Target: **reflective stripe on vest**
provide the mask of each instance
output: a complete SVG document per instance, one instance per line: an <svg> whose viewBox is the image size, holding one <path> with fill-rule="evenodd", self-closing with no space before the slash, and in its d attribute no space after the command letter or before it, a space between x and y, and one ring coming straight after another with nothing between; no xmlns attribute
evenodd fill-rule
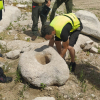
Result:
<svg viewBox="0 0 100 100"><path fill-rule="evenodd" d="M0 10L4 9L3 5L3 1L1 0L0 3Z"/></svg>
<svg viewBox="0 0 100 100"><path fill-rule="evenodd" d="M56 33L56 36L61 39L61 37L60 37L63 27L68 23L70 23L72 26L72 28L70 32L72 32L76 30L80 25L80 21L78 19L75 14L71 13L67 14L65 14L60 16L56 16L50 24L50 26L51 26L55 29Z"/></svg>

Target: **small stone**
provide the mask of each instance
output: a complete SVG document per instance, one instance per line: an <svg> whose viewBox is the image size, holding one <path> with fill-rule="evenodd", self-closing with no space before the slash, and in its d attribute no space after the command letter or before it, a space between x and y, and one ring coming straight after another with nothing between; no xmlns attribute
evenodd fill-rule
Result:
<svg viewBox="0 0 100 100"><path fill-rule="evenodd" d="M87 51L91 49L92 47L92 45L88 44L82 49L85 51Z"/></svg>
<svg viewBox="0 0 100 100"><path fill-rule="evenodd" d="M3 97L2 100L6 100L6 97Z"/></svg>
<svg viewBox="0 0 100 100"><path fill-rule="evenodd" d="M86 41L86 44L91 44L92 46L93 42L92 40L90 41Z"/></svg>
<svg viewBox="0 0 100 100"><path fill-rule="evenodd" d="M90 95L94 98L96 96L93 94Z"/></svg>
<svg viewBox="0 0 100 100"><path fill-rule="evenodd" d="M88 62L88 60L86 59L84 59L84 62Z"/></svg>
<svg viewBox="0 0 100 100"><path fill-rule="evenodd" d="M49 91L54 90L52 88L47 86L47 87L44 89Z"/></svg>
<svg viewBox="0 0 100 100"><path fill-rule="evenodd" d="M68 96L66 95L64 95L64 97L66 100Z"/></svg>
<svg viewBox="0 0 100 100"><path fill-rule="evenodd" d="M93 56L93 53L90 53L90 56Z"/></svg>
<svg viewBox="0 0 100 100"><path fill-rule="evenodd" d="M27 6L28 5L17 4L16 6L20 8L26 8Z"/></svg>
<svg viewBox="0 0 100 100"><path fill-rule="evenodd" d="M98 49L94 47L93 46L90 50L90 52L94 53L98 53Z"/></svg>
<svg viewBox="0 0 100 100"><path fill-rule="evenodd" d="M55 98L53 97L37 97L34 99L31 100L55 100Z"/></svg>
<svg viewBox="0 0 100 100"><path fill-rule="evenodd" d="M79 46L83 49L85 46L86 45L82 44Z"/></svg>
<svg viewBox="0 0 100 100"><path fill-rule="evenodd" d="M80 93L77 94L80 95Z"/></svg>
<svg viewBox="0 0 100 100"><path fill-rule="evenodd" d="M29 37L25 37L25 38L26 41L30 41L32 39Z"/></svg>
<svg viewBox="0 0 100 100"><path fill-rule="evenodd" d="M14 40L18 40L18 38L17 34L15 34L14 39Z"/></svg>

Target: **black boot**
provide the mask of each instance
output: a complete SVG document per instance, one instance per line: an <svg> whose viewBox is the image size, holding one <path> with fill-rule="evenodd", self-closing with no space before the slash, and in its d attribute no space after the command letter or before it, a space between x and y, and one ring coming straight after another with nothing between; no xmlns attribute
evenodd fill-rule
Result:
<svg viewBox="0 0 100 100"><path fill-rule="evenodd" d="M2 54L0 52L0 57L2 57Z"/></svg>
<svg viewBox="0 0 100 100"><path fill-rule="evenodd" d="M76 63L75 62L71 62L69 66L69 70L72 72L74 72L76 67Z"/></svg>
<svg viewBox="0 0 100 100"><path fill-rule="evenodd" d="M12 81L12 77L7 77L4 75L2 76L0 76L0 83L7 83Z"/></svg>
<svg viewBox="0 0 100 100"><path fill-rule="evenodd" d="M0 83L7 83L12 81L12 77L6 77L6 76L3 71L1 67L0 68Z"/></svg>

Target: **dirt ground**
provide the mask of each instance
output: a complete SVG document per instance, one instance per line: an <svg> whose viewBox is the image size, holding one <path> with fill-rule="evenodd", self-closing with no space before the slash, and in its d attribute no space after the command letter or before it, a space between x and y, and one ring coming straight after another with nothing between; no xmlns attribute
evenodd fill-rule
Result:
<svg viewBox="0 0 100 100"><path fill-rule="evenodd" d="M10 69L5 71L5 73L8 77L9 76L13 77L13 81L10 83L0 83L0 100L31 100L35 98L36 97L48 96L53 97L57 100L100 100L100 54L96 54L90 55L92 54L87 54L87 52L81 51L76 54L76 64L77 64L76 68L75 73L70 73L70 77L68 81L67 81L65 85L59 87L57 86L51 86L42 90L33 86L28 83L27 83L22 79L23 78L19 79L20 77L16 72L18 64L19 59L13 60L0 58L0 62L1 61L8 64L8 66ZM100 21L100 0L73 0L73 4L74 4L73 8L73 12L77 11L78 10L87 10L95 14L98 18ZM40 42L45 41L43 38L38 38L35 42ZM66 63L69 64L70 60L70 57L66 59ZM7 29L4 34L2 32L0 35L6 35L7 33ZM21 34L20 37L27 36L27 34ZM6 39L10 41L10 38L6 38ZM51 0L53 1L55 0ZM32 42L31 40L30 42Z"/></svg>
<svg viewBox="0 0 100 100"><path fill-rule="evenodd" d="M100 1L98 0L73 0L73 4L75 4L75 7L74 5L73 10L77 11L78 10L86 10L91 12L95 14L98 18L100 21L100 9L99 11L100 7L99 4L100 6Z"/></svg>

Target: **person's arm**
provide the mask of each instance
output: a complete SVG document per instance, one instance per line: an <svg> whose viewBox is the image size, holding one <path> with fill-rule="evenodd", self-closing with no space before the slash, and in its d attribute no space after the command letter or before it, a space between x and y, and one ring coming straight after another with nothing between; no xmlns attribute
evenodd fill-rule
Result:
<svg viewBox="0 0 100 100"><path fill-rule="evenodd" d="M68 48L69 44L69 39L65 42L63 42L63 45L62 43L63 47L60 54L62 58L63 58Z"/></svg>
<svg viewBox="0 0 100 100"><path fill-rule="evenodd" d="M55 41L54 38L49 41L49 46L53 47Z"/></svg>
<svg viewBox="0 0 100 100"><path fill-rule="evenodd" d="M55 41L56 47L57 50L59 54L61 54L62 46L61 45L61 41Z"/></svg>

